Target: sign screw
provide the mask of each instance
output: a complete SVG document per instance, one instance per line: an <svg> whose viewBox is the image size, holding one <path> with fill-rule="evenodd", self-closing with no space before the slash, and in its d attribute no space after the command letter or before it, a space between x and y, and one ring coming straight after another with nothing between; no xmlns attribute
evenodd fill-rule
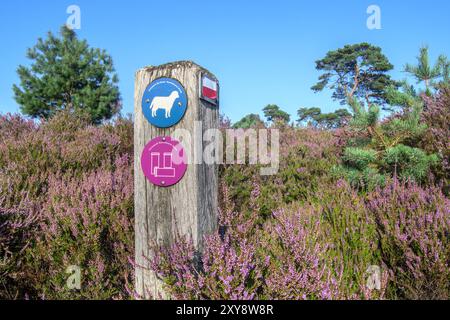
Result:
<svg viewBox="0 0 450 320"><path fill-rule="evenodd" d="M165 142L166 141L166 137L163 137L162 140L163 141Z"/></svg>
<svg viewBox="0 0 450 320"><path fill-rule="evenodd" d="M161 184L164 185L165 185L165 181L161 181Z"/></svg>

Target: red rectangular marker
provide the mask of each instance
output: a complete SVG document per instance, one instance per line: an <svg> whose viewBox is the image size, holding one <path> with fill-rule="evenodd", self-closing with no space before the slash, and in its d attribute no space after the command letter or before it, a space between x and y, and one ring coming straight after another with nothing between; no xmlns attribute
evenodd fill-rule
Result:
<svg viewBox="0 0 450 320"><path fill-rule="evenodd" d="M218 104L218 85L216 80L211 79L205 75L202 76L201 85L201 92L202 98L216 105Z"/></svg>

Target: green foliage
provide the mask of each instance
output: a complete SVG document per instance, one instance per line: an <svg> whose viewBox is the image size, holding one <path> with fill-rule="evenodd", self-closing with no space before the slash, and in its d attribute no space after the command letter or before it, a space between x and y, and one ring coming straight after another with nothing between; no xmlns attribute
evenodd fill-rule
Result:
<svg viewBox="0 0 450 320"><path fill-rule="evenodd" d="M389 98L392 102L401 107L400 115L395 115L381 124L382 131L384 132L384 147L391 147L399 143L403 143L412 145L416 145L421 136L425 132L427 125L421 121L421 115L423 111L423 103L422 98L416 96L410 91L396 91L392 90L389 94Z"/></svg>
<svg viewBox="0 0 450 320"><path fill-rule="evenodd" d="M409 84L407 80L404 80L399 82L400 89L392 86L388 87L386 91L387 95L387 99L388 105L383 106L383 109L392 112L396 111L397 109L404 110L408 110L417 106L422 106L422 101L416 90L413 86Z"/></svg>
<svg viewBox="0 0 450 320"><path fill-rule="evenodd" d="M324 59L316 61L316 69L324 72L319 78L319 82L311 88L316 92L321 91L327 87L333 90L332 98L345 104L351 96L358 99L365 99L373 103L385 103L385 91L387 87L396 84L387 73L394 68L385 55L381 52L381 48L365 43L359 43L361 44L347 45L337 50L328 52Z"/></svg>
<svg viewBox="0 0 450 320"><path fill-rule="evenodd" d="M402 178L423 181L427 176L431 168L437 161L436 155L428 155L422 150L416 147L427 126L420 121L420 116L423 109L423 101L415 95L415 91L404 83L403 90L398 90L393 86L386 89L386 99L391 105L391 111L396 107L400 108L399 112L390 117L380 121L380 111L377 105L369 104L366 109L357 99L350 97L348 101L354 115L349 124L351 133L353 137L349 140L343 156L343 166L334 170L336 174L346 176L352 184L372 188L383 183L388 176L397 175Z"/></svg>
<svg viewBox="0 0 450 320"><path fill-rule="evenodd" d="M297 122L301 123L308 120L315 120L315 118L319 116L322 113L320 108L316 107L312 107L310 108L300 108L297 112L298 118Z"/></svg>
<svg viewBox="0 0 450 320"><path fill-rule="evenodd" d="M321 77L321 81L312 90L319 91L328 86L335 90L333 97L346 101L352 110L353 117L349 123L350 136L343 154L341 166L334 168L334 173L346 176L354 185L363 185L370 188L383 183L388 176L396 175L402 178L423 181L431 170L440 161L436 155L429 155L423 150L419 148L419 143L427 128L426 124L421 122L421 115L423 111L423 101L415 89L405 81L395 83L389 79L376 99L371 99L370 86L363 85L361 79L366 79L358 61L366 67L375 63L380 63L378 76L384 74L387 61L378 48L367 45L361 47L349 46L329 53L327 57L317 62L317 69L327 71ZM432 67L429 62L428 48L424 47L420 52L417 66L407 65L404 70L414 75L419 82L424 81L427 89L426 94L431 95L430 88L434 80L445 76L448 61L445 56L440 57L438 62ZM380 109L377 103L383 103L383 109L396 112L380 122ZM301 109L299 115L306 118L311 113L313 117L318 117L318 114L305 109ZM373 53L360 58L361 51ZM362 86L363 93L358 93L358 86ZM369 73L378 68L369 68Z"/></svg>
<svg viewBox="0 0 450 320"><path fill-rule="evenodd" d="M269 104L263 109L264 115L267 119L267 121L275 123L276 122L280 122L285 124L289 123L290 119L290 115L286 112L280 109L277 105L271 104Z"/></svg>
<svg viewBox="0 0 450 320"><path fill-rule="evenodd" d="M355 192L347 182L340 180L335 185L327 183L322 185L316 192L310 194L308 198L313 204L319 214L323 240L334 244L328 248L327 258L333 266L334 270L341 270L340 278L341 282L340 290L346 297L371 298L376 298L376 292L369 293L365 285L367 278L366 269L372 265L381 265L380 255L377 249L377 232L374 217L369 214L365 208L363 198Z"/></svg>
<svg viewBox="0 0 450 320"><path fill-rule="evenodd" d="M389 172L395 172L400 178L412 178L419 181L425 178L431 166L437 163L438 159L437 155L432 155L428 156L423 150L406 146L402 144L399 144L386 150L383 161L389 166Z"/></svg>
<svg viewBox="0 0 450 320"><path fill-rule="evenodd" d="M338 166L333 168L332 174L337 177L345 177L353 187L363 187L368 190L371 190L380 185L383 185L386 179L386 175L380 174L378 169L373 167L367 167L361 170L350 166L344 163L344 165Z"/></svg>
<svg viewBox="0 0 450 320"><path fill-rule="evenodd" d="M328 113L322 113L320 108L314 107L310 108L300 108L297 112L298 118L297 122L300 124L306 121L313 126L327 129L331 129L338 128L344 126L347 122L351 115L346 109L339 109L334 112Z"/></svg>
<svg viewBox="0 0 450 320"><path fill-rule="evenodd" d="M439 58L438 62L441 68L441 72L442 78L443 79L442 84L448 87L450 84L450 61L446 56L442 55Z"/></svg>
<svg viewBox="0 0 450 320"><path fill-rule="evenodd" d="M435 80L442 76L442 64L445 64L445 60L443 56L433 65L430 64L429 57L429 51L427 46L425 46L420 48L420 52L417 58L417 65L405 64L404 71L410 74L416 78L417 83L424 82L427 94L430 94L430 87L434 85Z"/></svg>
<svg viewBox="0 0 450 320"><path fill-rule="evenodd" d="M353 112L353 118L351 119L349 124L353 129L361 131L361 130L365 131L368 127L372 127L376 125L379 119L380 115L380 111L378 105L370 104L366 110L362 104L357 100L353 98L349 98L349 104Z"/></svg>
<svg viewBox="0 0 450 320"><path fill-rule="evenodd" d="M370 164L376 162L377 154L375 150L369 149L365 150L365 149L356 148L352 147L349 147L345 149L343 156L343 161L349 165L355 168L360 170L364 170L369 167Z"/></svg>
<svg viewBox="0 0 450 320"><path fill-rule="evenodd" d="M85 40L79 40L74 31L64 26L61 30L61 38L56 37L50 32L46 40L40 39L34 47L28 50L27 57L33 61L31 67L19 66L17 72L20 79L20 86L14 85L13 89L17 103L21 106L22 112L33 117L48 119L60 110L87 114L91 122L97 124L105 119L109 119L120 110L120 96L117 84L118 80L114 70L112 59L104 50L90 48Z"/></svg>
<svg viewBox="0 0 450 320"><path fill-rule="evenodd" d="M238 128L245 129L259 127L264 127L264 123L261 119L259 115L255 114L251 114L247 115L237 122L232 126L235 129L240 129Z"/></svg>

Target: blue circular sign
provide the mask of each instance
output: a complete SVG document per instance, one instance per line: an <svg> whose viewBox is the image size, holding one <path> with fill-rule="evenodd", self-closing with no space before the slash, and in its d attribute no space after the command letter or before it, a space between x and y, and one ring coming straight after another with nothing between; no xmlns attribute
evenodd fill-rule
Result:
<svg viewBox="0 0 450 320"><path fill-rule="evenodd" d="M142 111L147 120L153 125L160 128L168 128L178 123L183 117L186 111L188 102L185 90L179 81L171 78L159 78L150 83L147 87L143 95L142 102Z"/></svg>

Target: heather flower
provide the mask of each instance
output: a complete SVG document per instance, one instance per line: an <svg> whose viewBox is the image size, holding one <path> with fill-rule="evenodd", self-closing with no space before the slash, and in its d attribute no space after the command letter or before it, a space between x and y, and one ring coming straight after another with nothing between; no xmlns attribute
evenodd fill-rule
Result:
<svg viewBox="0 0 450 320"><path fill-rule="evenodd" d="M276 258L276 263L272 265L267 275L267 294L270 298L277 299L299 300L300 299L334 299L339 298L339 292L336 280L330 267L326 262L325 255L329 245L325 242L321 242L319 239L321 225L319 221L315 221L311 213L302 211L292 212L281 210L273 213L276 222L273 226L269 227L270 233L270 237L274 239L270 251L272 256Z"/></svg>
<svg viewBox="0 0 450 320"><path fill-rule="evenodd" d="M439 188L433 187L423 188L412 182L401 182L395 179L383 188L378 189L368 196L367 208L375 217L377 222L383 261L390 269L392 275L389 284L390 294L394 297L413 299L445 299L449 296L450 284L449 264L450 260L450 243L448 235L450 234L450 200L445 197Z"/></svg>
<svg viewBox="0 0 450 320"><path fill-rule="evenodd" d="M7 258L6 271L0 269L1 286L11 288L6 291L0 289L0 297L15 298L97 298L128 297L126 284L132 283L133 269L126 259L134 254L133 189L132 122L120 118L114 123L94 127L72 114L61 113L47 122L37 123L18 116L0 116L0 250L4 250ZM65 271L70 264L81 267L83 283L81 291L71 291L66 288L67 275Z"/></svg>

